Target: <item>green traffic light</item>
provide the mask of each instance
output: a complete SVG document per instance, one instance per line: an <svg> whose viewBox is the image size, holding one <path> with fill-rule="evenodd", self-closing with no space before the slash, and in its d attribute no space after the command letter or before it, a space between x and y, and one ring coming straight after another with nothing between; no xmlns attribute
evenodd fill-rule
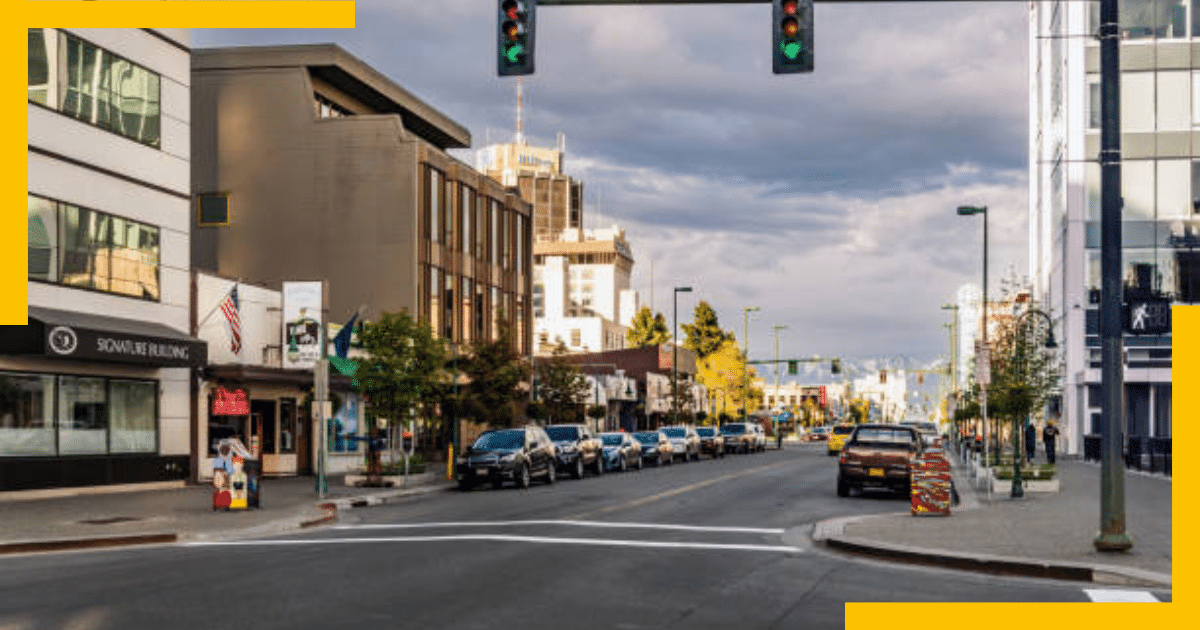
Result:
<svg viewBox="0 0 1200 630"><path fill-rule="evenodd" d="M797 59L803 50L803 45L801 42L786 42L780 45L784 56L791 60Z"/></svg>
<svg viewBox="0 0 1200 630"><path fill-rule="evenodd" d="M508 61L509 62L515 64L519 62L519 58L524 54L525 50L524 45L517 43L506 48L505 55Z"/></svg>

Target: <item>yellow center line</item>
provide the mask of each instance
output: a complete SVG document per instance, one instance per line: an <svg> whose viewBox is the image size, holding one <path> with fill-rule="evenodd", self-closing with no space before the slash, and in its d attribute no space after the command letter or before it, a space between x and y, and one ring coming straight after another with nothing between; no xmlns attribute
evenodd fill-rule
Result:
<svg viewBox="0 0 1200 630"><path fill-rule="evenodd" d="M741 471L724 475L637 499L577 514L563 517L568 520L580 520L589 518L596 515L618 510L637 507L666 498L694 490L723 481L779 466L797 463L791 460L764 465Z"/></svg>

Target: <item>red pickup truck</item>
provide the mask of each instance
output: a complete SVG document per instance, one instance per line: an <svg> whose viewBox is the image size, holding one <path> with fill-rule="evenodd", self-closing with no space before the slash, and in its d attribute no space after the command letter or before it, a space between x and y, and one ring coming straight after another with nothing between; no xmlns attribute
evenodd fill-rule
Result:
<svg viewBox="0 0 1200 630"><path fill-rule="evenodd" d="M841 450L837 483L837 494L841 497L849 496L851 489L856 488L860 491L865 487L883 487L907 494L910 490L912 460L922 452L922 441L918 432L910 426L883 424L858 425Z"/></svg>

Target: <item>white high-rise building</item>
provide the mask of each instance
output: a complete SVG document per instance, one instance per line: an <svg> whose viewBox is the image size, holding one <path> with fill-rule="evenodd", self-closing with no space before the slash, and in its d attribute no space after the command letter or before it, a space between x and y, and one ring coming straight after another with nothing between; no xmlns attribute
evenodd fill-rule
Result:
<svg viewBox="0 0 1200 630"><path fill-rule="evenodd" d="M1100 93L1098 25L1098 2L1041 1L1030 4L1030 267L1035 303L1053 317L1063 373L1061 397L1052 401L1047 414L1061 419L1065 452L1082 453L1084 437L1100 433L1100 340L1099 336L1100 266ZM1159 292L1175 302L1192 303L1200 292L1200 253L1193 251L1200 242L1200 137L1193 132L1200 129L1200 57L1192 52L1200 37L1200 4L1194 0L1122 0L1120 4L1120 83L1123 276L1127 292ZM1125 337L1124 393L1127 437L1171 437L1171 334Z"/></svg>

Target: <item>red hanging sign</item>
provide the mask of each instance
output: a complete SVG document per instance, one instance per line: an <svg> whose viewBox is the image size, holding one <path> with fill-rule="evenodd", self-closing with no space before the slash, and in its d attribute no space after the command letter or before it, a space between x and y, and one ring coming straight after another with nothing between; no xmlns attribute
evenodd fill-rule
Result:
<svg viewBox="0 0 1200 630"><path fill-rule="evenodd" d="M249 404L247 392L243 389L229 389L222 387L217 387L214 392L212 407L212 415L231 415L236 416L249 414Z"/></svg>

